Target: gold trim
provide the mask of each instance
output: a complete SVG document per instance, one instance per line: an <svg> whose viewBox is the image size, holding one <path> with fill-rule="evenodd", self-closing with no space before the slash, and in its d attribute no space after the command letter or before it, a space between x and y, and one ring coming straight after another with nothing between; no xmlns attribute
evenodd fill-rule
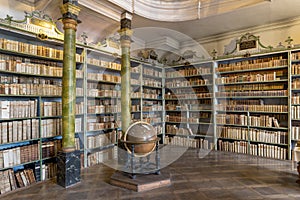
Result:
<svg viewBox="0 0 300 200"><path fill-rule="evenodd" d="M124 28L118 31L120 35L121 36L122 36L126 35L131 37L133 33L133 30L126 28Z"/></svg>
<svg viewBox="0 0 300 200"><path fill-rule="evenodd" d="M64 25L63 29L65 30L68 29L72 29L76 31L77 29L77 24L78 24L76 20L72 19L67 18L69 19L64 19L62 20Z"/></svg>
<svg viewBox="0 0 300 200"><path fill-rule="evenodd" d="M131 44L131 41L129 40L121 40L120 43L121 43L121 47L126 47L130 48Z"/></svg>
<svg viewBox="0 0 300 200"><path fill-rule="evenodd" d="M69 2L64 4L60 7L60 9L62 14L64 14L68 13L68 12L78 16L79 15L80 7L77 6Z"/></svg>

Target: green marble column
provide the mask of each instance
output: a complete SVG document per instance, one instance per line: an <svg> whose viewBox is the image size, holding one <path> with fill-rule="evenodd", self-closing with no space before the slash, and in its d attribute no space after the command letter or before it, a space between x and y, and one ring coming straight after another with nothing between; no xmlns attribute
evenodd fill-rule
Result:
<svg viewBox="0 0 300 200"><path fill-rule="evenodd" d="M131 69L130 58L130 53L131 37L132 33L131 26L131 14L130 14L126 12L122 14L121 19L121 28L119 32L120 36L121 46L122 55L121 60L121 107L122 129L123 136L124 134L130 125L131 121L131 75L130 77L131 72L130 67Z"/></svg>
<svg viewBox="0 0 300 200"><path fill-rule="evenodd" d="M62 141L62 147L64 152L70 152L75 150L75 117L76 95L76 29L78 21L77 18L80 10L78 6L74 4L75 0L70 2L64 0L61 9L63 16L62 20L64 27L64 43L63 66L63 70L62 87L63 85L62 94L62 110L63 114L62 123L62 130L63 134Z"/></svg>

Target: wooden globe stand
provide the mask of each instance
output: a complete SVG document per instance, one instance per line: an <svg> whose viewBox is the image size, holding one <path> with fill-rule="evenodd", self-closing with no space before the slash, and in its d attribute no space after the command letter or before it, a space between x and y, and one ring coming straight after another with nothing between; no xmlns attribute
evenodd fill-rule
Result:
<svg viewBox="0 0 300 200"><path fill-rule="evenodd" d="M117 171L111 176L110 181L111 184L117 186L136 191L144 191L162 187L166 186L171 185L170 174L165 172L161 175L160 166L159 144L160 138L152 131L155 131L151 125L145 122L136 122L129 127L124 135L123 139L119 139L119 146L123 147L127 154L124 157L124 167L122 171ZM135 127L136 129L129 134L129 130L136 125L142 125L149 126L145 132L139 127ZM155 157L151 157L153 154Z"/></svg>
<svg viewBox="0 0 300 200"><path fill-rule="evenodd" d="M127 157L127 161L125 167L125 168L130 169L130 178L135 179L137 174L154 174L159 175L160 173L160 163L159 148L159 144L160 138L155 138L157 139L146 141L127 141L121 140L121 142L125 144L125 148L126 147L128 152ZM154 144L155 154L155 163L151 163L150 159L151 153L154 151L151 151L145 154L137 153L135 153L135 151L136 147L142 145L153 144L154 142L155 146ZM151 169L151 166L155 165L154 169ZM134 158L139 158L137 163L136 159ZM146 162L142 159L146 158Z"/></svg>

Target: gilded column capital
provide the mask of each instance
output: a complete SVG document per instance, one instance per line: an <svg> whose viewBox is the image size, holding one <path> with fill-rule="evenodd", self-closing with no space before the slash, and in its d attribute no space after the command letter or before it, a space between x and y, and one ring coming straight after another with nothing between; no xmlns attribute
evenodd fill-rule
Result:
<svg viewBox="0 0 300 200"><path fill-rule="evenodd" d="M62 20L64 25L64 30L68 29L72 29L76 31L77 29L77 24L78 24L77 20L71 19L72 18L67 18Z"/></svg>
<svg viewBox="0 0 300 200"><path fill-rule="evenodd" d="M66 1L65 0L62 6L60 6L60 9L63 16L62 18L65 19L71 19L75 20L79 23L81 22L78 20L78 16L80 11L80 7L76 5L77 3L77 1L72 2Z"/></svg>

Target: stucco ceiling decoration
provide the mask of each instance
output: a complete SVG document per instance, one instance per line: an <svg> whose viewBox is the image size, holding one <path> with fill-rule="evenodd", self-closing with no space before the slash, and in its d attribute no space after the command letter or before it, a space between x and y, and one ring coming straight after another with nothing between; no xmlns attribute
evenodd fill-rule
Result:
<svg viewBox="0 0 300 200"><path fill-rule="evenodd" d="M237 9L254 5L271 0L180 0L117 0L109 0L110 2L115 4L133 13L149 19L160 21L173 22L194 20L203 18L228 12L233 11Z"/></svg>

